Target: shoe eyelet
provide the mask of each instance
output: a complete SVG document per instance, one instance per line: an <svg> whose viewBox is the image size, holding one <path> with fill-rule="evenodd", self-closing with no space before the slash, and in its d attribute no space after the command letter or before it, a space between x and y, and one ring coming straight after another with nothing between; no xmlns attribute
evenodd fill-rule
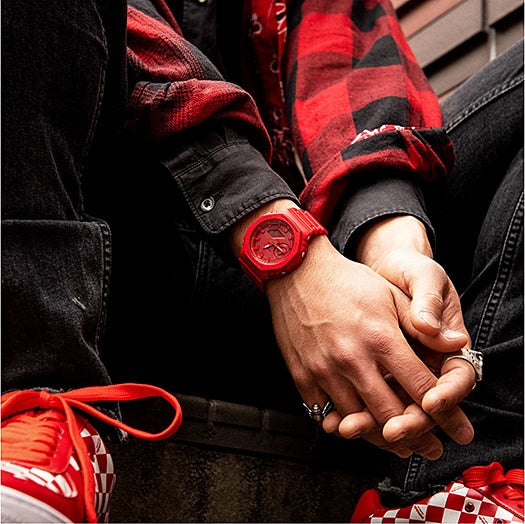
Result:
<svg viewBox="0 0 525 524"><path fill-rule="evenodd" d="M504 524L503 520L499 519L496 519L495 522L495 524Z"/></svg>
<svg viewBox="0 0 525 524"><path fill-rule="evenodd" d="M475 507L473 503L471 502L467 502L465 505L465 511L471 513L469 512L473 512L475 509Z"/></svg>

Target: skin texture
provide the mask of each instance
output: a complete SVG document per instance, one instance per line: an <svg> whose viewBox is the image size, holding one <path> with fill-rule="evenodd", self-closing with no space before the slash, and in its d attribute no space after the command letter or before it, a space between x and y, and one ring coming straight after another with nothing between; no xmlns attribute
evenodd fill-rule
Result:
<svg viewBox="0 0 525 524"><path fill-rule="evenodd" d="M458 444L467 444L473 439L473 427L458 405L475 385L475 374L471 365L460 359L451 359L441 368L442 355L469 346L470 340L464 324L457 292L441 266L434 261L424 226L412 217L400 216L382 220L369 227L360 239L356 254L358 262L347 259L334 248L326 236L313 237L305 261L289 275L267 282L266 293L270 304L276 338L291 375L304 401L310 406L317 402L322 406L330 397L338 410L326 416L322 424L324 430L348 438L362 437L375 445L405 458L416 452L429 459L438 459L443 451L442 444L430 430L437 424ZM260 215L295 205L287 200L277 200L250 214L235 226L231 239L232 251L238 256L247 226Z"/></svg>

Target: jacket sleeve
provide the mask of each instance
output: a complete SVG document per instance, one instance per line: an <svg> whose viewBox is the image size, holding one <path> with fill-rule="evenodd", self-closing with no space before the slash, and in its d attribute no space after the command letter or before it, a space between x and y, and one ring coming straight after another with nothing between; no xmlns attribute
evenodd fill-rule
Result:
<svg viewBox="0 0 525 524"><path fill-rule="evenodd" d="M357 227L371 218L390 213L410 213L426 220L419 188L420 181L430 181L449 174L454 162L453 146L442 127L441 113L438 101L414 56L398 23L395 11L388 0L305 0L294 3L289 12L289 31L285 61L285 84L287 108L294 140L308 183L300 196L302 203L324 223L337 222L336 229L347 239ZM362 192L368 205L355 205L357 192ZM397 196L388 204L394 186Z"/></svg>
<svg viewBox="0 0 525 524"><path fill-rule="evenodd" d="M297 199L282 179L269 167L270 143L256 106L251 96L237 85L225 81L217 70L201 52L184 39L176 22L163 0L129 0L127 20L129 100L126 128L136 143L155 154L173 177L196 220L206 233L213 235L221 233L240 218L263 203L281 197Z"/></svg>

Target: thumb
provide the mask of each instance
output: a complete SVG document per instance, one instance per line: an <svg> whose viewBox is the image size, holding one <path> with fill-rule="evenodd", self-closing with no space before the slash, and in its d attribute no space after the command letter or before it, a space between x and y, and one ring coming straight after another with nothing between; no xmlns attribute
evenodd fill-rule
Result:
<svg viewBox="0 0 525 524"><path fill-rule="evenodd" d="M444 278L437 286L435 279L431 288L420 281L418 286L413 291L413 296L410 309L411 322L415 330L416 338L426 346L434 350L447 352L457 350L465 346L469 341L468 333L464 324L459 297L448 278Z"/></svg>

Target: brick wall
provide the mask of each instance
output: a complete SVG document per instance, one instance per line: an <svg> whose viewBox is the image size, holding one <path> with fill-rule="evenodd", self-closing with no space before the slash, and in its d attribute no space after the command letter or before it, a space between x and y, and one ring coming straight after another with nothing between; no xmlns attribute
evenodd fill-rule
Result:
<svg viewBox="0 0 525 524"><path fill-rule="evenodd" d="M510 45L524 36L524 0L393 0L403 29L409 40L411 47L439 97L444 97L487 62L499 54Z"/></svg>

